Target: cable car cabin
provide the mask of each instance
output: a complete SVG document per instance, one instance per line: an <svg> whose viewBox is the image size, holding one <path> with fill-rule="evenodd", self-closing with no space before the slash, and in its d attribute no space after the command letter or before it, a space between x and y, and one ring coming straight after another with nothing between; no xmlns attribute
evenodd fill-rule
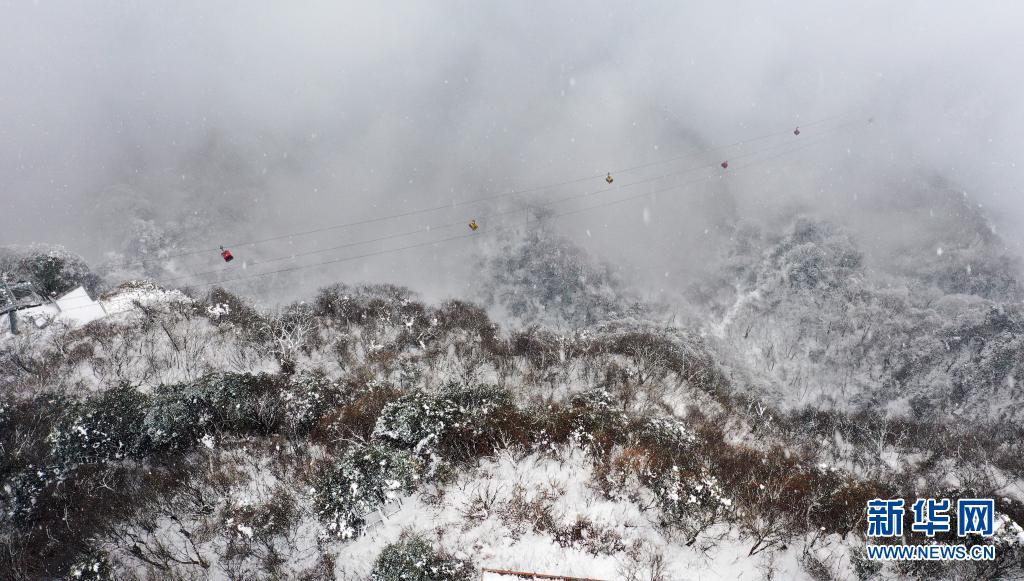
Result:
<svg viewBox="0 0 1024 581"><path fill-rule="evenodd" d="M608 173L606 178L605 181L609 184L613 183L614 179L610 174L611 173Z"/></svg>
<svg viewBox="0 0 1024 581"><path fill-rule="evenodd" d="M479 227L475 219L472 219L468 224L469 228L473 231L477 231Z"/></svg>
<svg viewBox="0 0 1024 581"><path fill-rule="evenodd" d="M801 132L800 131L799 127L796 127L793 133L795 134L793 135L799 136Z"/></svg>
<svg viewBox="0 0 1024 581"><path fill-rule="evenodd" d="M727 160L725 161L724 161L720 164L723 169L727 169L729 165Z"/></svg>
<svg viewBox="0 0 1024 581"><path fill-rule="evenodd" d="M230 262L234 259L233 255L230 250L221 247L221 256L225 262Z"/></svg>

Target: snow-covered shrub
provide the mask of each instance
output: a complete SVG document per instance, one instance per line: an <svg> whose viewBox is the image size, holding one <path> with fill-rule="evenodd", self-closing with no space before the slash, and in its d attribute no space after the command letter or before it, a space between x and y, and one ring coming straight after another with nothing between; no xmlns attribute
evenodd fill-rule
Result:
<svg viewBox="0 0 1024 581"><path fill-rule="evenodd" d="M765 452L756 450L743 445L731 445L726 449L716 451L715 468L716 474L736 508L737 523L742 534L753 543L748 554L753 555L785 545L794 536L811 528L811 514L815 505L829 493L827 489L836 485L836 480L829 472L821 473L805 468L798 455L778 447L774 447ZM847 509L849 514L863 514L864 499L856 505Z"/></svg>
<svg viewBox="0 0 1024 581"><path fill-rule="evenodd" d="M179 450L192 448L206 433L213 431L212 426L213 414L205 400L198 396L186 396L186 386L182 384L158 387L145 420L147 435L156 449L172 449Z"/></svg>
<svg viewBox="0 0 1024 581"><path fill-rule="evenodd" d="M406 324L411 319L416 323L415 318L423 319L424 306L415 300L416 295L407 288L388 284L383 284L348 286L343 283L321 288L313 302L314 313L318 316L326 318L346 326L356 324L368 328L372 332L380 332L383 328ZM422 319L420 325L426 322Z"/></svg>
<svg viewBox="0 0 1024 581"><path fill-rule="evenodd" d="M672 465L692 467L696 465L695 452L699 442L694 433L681 421L673 417L653 418L642 417L634 422L630 436L633 445L643 450L648 456L652 469L661 474Z"/></svg>
<svg viewBox="0 0 1024 581"><path fill-rule="evenodd" d="M361 533L365 525L367 516L387 503L413 490L419 479L420 462L408 452L377 444L351 449L335 463L322 467L313 484L313 496L318 516L326 525L330 535L345 539L351 538Z"/></svg>
<svg viewBox="0 0 1024 581"><path fill-rule="evenodd" d="M144 455L148 452L149 444L145 426L145 416L150 403L149 397L130 386L119 386L107 390L81 403L72 405L67 418L56 425L49 438L52 443L52 453L57 462L66 465L103 462Z"/></svg>
<svg viewBox="0 0 1024 581"><path fill-rule="evenodd" d="M691 431L680 421L674 418L655 418L639 417L630 421L625 444L617 445L607 457L599 459L595 473L595 479L600 490L609 498L636 500L641 486L654 487L668 470L682 466L689 468L694 464L694 450L697 440Z"/></svg>
<svg viewBox="0 0 1024 581"><path fill-rule="evenodd" d="M874 481L855 479L834 470L820 468L815 471L812 480L814 496L807 512L811 526L845 535L862 525L863 512L862 508L870 499L897 496L894 491Z"/></svg>
<svg viewBox="0 0 1024 581"><path fill-rule="evenodd" d="M286 388L281 396L283 400L283 416L285 424L292 434L306 434L326 415L341 404L344 398L342 389L338 382L332 381L321 371L299 372L290 378Z"/></svg>
<svg viewBox="0 0 1024 581"><path fill-rule="evenodd" d="M494 354L499 353L504 350L499 338L497 325L492 322L484 309L477 305L466 301L456 300L450 300L445 303L434 312L434 321L436 321L436 335L450 335L460 332L466 333L474 346L478 344L488 352Z"/></svg>
<svg viewBox="0 0 1024 581"><path fill-rule="evenodd" d="M696 437L683 421L673 417L656 417L652 418L643 418L633 427L634 438L648 448L662 448L670 450L672 454L679 455L689 453L697 441Z"/></svg>
<svg viewBox="0 0 1024 581"><path fill-rule="evenodd" d="M432 360L443 362L444 372L452 381L468 384L478 383L484 371L492 367L501 367L501 360L508 355L508 344L501 337L496 326L492 323L484 310L478 306L469 302L453 300L445 303L433 313L432 325L419 341L426 349L425 355Z"/></svg>
<svg viewBox="0 0 1024 581"><path fill-rule="evenodd" d="M0 389L7 393L48 391L67 382L72 372L65 363L65 354L54 348L35 340L31 334L22 334L0 344ZM0 322L0 326L6 325L5 321Z"/></svg>
<svg viewBox="0 0 1024 581"><path fill-rule="evenodd" d="M508 419L517 416L510 391L494 386L469 386L449 385L433 395L417 390L386 405L382 411L373 434L374 438L397 448L411 451L418 456L428 459L464 460L493 450L503 428L515 428Z"/></svg>
<svg viewBox="0 0 1024 581"><path fill-rule="evenodd" d="M41 466L29 465L23 470L7 478L0 489L0 498L7 515L14 523L23 525L32 523L35 510L43 494L49 487L62 481L66 474L64 468L57 466Z"/></svg>
<svg viewBox="0 0 1024 581"><path fill-rule="evenodd" d="M216 321L223 317L225 317L230 314L230 306L225 303L216 303L206 307L206 313L211 321Z"/></svg>
<svg viewBox="0 0 1024 581"><path fill-rule="evenodd" d="M406 288L387 284L359 285L352 286L337 284L321 289L312 304L313 314L324 327L342 330L332 338L334 350L343 365L352 365L361 354L384 368L390 360L399 356L402 350L430 345L435 337L435 318L429 314L427 307L416 299L416 295Z"/></svg>
<svg viewBox="0 0 1024 581"><path fill-rule="evenodd" d="M485 310L479 306L469 302L460 300L449 300L439 307L434 314L436 318L438 327L443 331L448 332L455 330L464 330L478 332L485 332L495 329Z"/></svg>
<svg viewBox="0 0 1024 581"><path fill-rule="evenodd" d="M612 329L597 336L594 342L600 344L603 351L624 356L628 363L629 378L639 384L663 380L669 372L682 373L685 363L684 353L673 342L668 334L650 329L638 328L626 328L624 329Z"/></svg>
<svg viewBox="0 0 1024 581"><path fill-rule="evenodd" d="M559 334L534 326L524 329L520 329L512 332L509 342L510 351L512 355L523 358L531 366L537 369L541 369L561 363L562 353Z"/></svg>
<svg viewBox="0 0 1024 581"><path fill-rule="evenodd" d="M715 476L705 473L691 476L674 466L663 474L652 488L661 510L663 524L680 530L691 540L725 517L728 512L732 510L733 501L727 497Z"/></svg>
<svg viewBox="0 0 1024 581"><path fill-rule="evenodd" d="M599 456L607 455L615 445L626 441L629 416L619 408L619 404L610 392L601 388L589 390L576 395L571 399L569 408L553 415L550 431L557 441L569 442Z"/></svg>
<svg viewBox="0 0 1024 581"><path fill-rule="evenodd" d="M423 378L424 372L424 368L420 360L407 356L398 359L396 375L398 384L404 389L411 389L420 384Z"/></svg>
<svg viewBox="0 0 1024 581"><path fill-rule="evenodd" d="M436 550L423 537L404 535L398 542L386 546L376 560L371 575L372 581L470 581L477 578L477 574L471 562L467 560L459 559L444 552Z"/></svg>
<svg viewBox="0 0 1024 581"><path fill-rule="evenodd" d="M26 399L3 397L0 401L0 539L7 524L3 523L6 517L20 523L31 521L31 514L41 494L49 485L60 482L65 472L64 467L52 464L51 446L47 439L61 419L65 417L65 410L70 405L64 396L53 394L39 394L34 397Z"/></svg>
<svg viewBox="0 0 1024 581"><path fill-rule="evenodd" d="M445 428L441 436L441 452L446 459L454 461L466 460L493 452L497 447L506 443L526 444L530 438L531 421L515 407L512 394L508 389L489 385L470 386L450 385L439 393L440 399L453 411L450 423Z"/></svg>
<svg viewBox="0 0 1024 581"><path fill-rule="evenodd" d="M357 290L346 285L340 283L320 288L314 300L314 307L318 316L328 318L344 324L358 323L366 319L366 306L364 297L358 296Z"/></svg>
<svg viewBox="0 0 1024 581"><path fill-rule="evenodd" d="M867 557L866 551L862 547L854 546L849 549L850 560L854 570L854 573L859 581L869 581L877 578L883 567L882 562L871 560Z"/></svg>
<svg viewBox="0 0 1024 581"><path fill-rule="evenodd" d="M214 324L219 325L233 325L244 331L255 331L263 321L263 316L244 299L220 287L214 287L205 298L207 306L207 312Z"/></svg>
<svg viewBox="0 0 1024 581"><path fill-rule="evenodd" d="M547 487L540 486L528 488L516 482L508 499L498 508L497 513L503 524L507 527L512 538L518 539L529 533L550 534L558 534L560 517L556 511L555 504L561 491L555 489L551 486Z"/></svg>
<svg viewBox="0 0 1024 581"><path fill-rule="evenodd" d="M266 501L257 504L229 505L223 513L223 526L241 540L271 541L275 536L283 534L295 524L299 517L294 495L285 487L279 484Z"/></svg>
<svg viewBox="0 0 1024 581"><path fill-rule="evenodd" d="M311 436L315 441L326 444L343 440L367 441L371 438L382 410L402 393L390 384L378 380L371 375L364 376L357 374L354 378L350 378L343 387L346 399L341 405L327 413L323 419L312 428Z"/></svg>
<svg viewBox="0 0 1024 581"><path fill-rule="evenodd" d="M280 380L274 376L263 374L214 373L205 376L194 382L164 385L157 388L146 418L146 427L148 435L156 447L177 449L191 447L206 434L224 431L270 433L283 422L285 405Z"/></svg>
<svg viewBox="0 0 1024 581"><path fill-rule="evenodd" d="M606 498L618 501L639 502L644 491L644 486L649 485L656 480L658 474L652 466L652 461L649 453L642 448L631 446L622 447L617 445L606 457L597 462L594 471L594 481L595 489L601 492Z"/></svg>
<svg viewBox="0 0 1024 581"><path fill-rule="evenodd" d="M25 438L24 433L30 431L24 429L18 417L21 408L26 405L20 402L9 401L5 399L0 399L0 449L12 451L10 453L0 454L0 482L23 461L21 449L16 446L17 439ZM32 442L35 438L29 438L28 442ZM47 426L41 429L48 430Z"/></svg>
<svg viewBox="0 0 1024 581"><path fill-rule="evenodd" d="M108 560L103 554L93 551L88 551L77 559L71 566L68 571L66 578L67 581L114 581L116 578Z"/></svg>
<svg viewBox="0 0 1024 581"><path fill-rule="evenodd" d="M601 381L606 389L614 390L625 407L647 407L660 401L669 390L684 383L715 396L720 395L729 383L705 341L699 334L676 327L667 327L637 320L621 320L604 324L592 331L578 333L573 351L587 353L588 358L598 361L599 365L591 371L591 376ZM647 405L633 406L634 402Z"/></svg>
<svg viewBox="0 0 1024 581"><path fill-rule="evenodd" d="M373 434L373 438L396 448L410 451L419 456L427 458L436 458L439 441L444 429L455 421L457 415L454 409L441 399L421 391L415 391L385 405L379 416Z"/></svg>
<svg viewBox="0 0 1024 581"><path fill-rule="evenodd" d="M216 427L238 432L247 431L269 433L280 424L283 417L282 390L282 381L278 377L267 374L254 374L216 373L207 375L192 384L191 394L206 401L213 413L213 420Z"/></svg>
<svg viewBox="0 0 1024 581"><path fill-rule="evenodd" d="M303 355L309 355L313 350L322 346L323 342L313 308L303 302L290 305L279 312L269 314L258 328L258 332L265 338L263 351L277 360L284 375L291 375L296 371L299 358Z"/></svg>
<svg viewBox="0 0 1024 581"><path fill-rule="evenodd" d="M561 547L582 550L592 555L612 555L627 549L622 537L613 527L599 524L579 514L573 524L558 529L554 535L554 539Z"/></svg>

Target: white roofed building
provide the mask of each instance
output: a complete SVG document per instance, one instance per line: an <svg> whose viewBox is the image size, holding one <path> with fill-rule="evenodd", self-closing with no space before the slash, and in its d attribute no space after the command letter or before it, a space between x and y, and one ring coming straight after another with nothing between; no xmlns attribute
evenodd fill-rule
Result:
<svg viewBox="0 0 1024 581"><path fill-rule="evenodd" d="M80 325L103 317L107 314L102 304L92 299L84 287L79 286L51 300L42 299L32 288L30 283L20 282L9 286L10 293L0 291L0 333L16 332L27 323L39 328L45 327L58 318Z"/></svg>

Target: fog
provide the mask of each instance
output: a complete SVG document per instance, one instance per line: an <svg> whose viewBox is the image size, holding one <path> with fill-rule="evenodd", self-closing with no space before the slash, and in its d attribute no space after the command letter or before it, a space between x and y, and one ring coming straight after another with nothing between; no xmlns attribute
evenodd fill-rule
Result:
<svg viewBox="0 0 1024 581"><path fill-rule="evenodd" d="M698 271L735 222L783 216L796 209L847 221L865 242L886 240L885 201L926 177L939 176L980 205L1019 254L1024 206L1016 154L1024 148L1024 43L1018 29L1024 10L1018 3L832 2L637 3L350 3L183 2L4 2L0 14L0 243L60 243L94 261L126 249L133 219L183 233L178 249L211 248L451 203L450 209L235 249L237 269L253 258L276 257L427 226L452 224L506 210L504 215L480 219L484 232L527 218L508 211L605 188L602 174L773 133L768 140L616 175L616 191L552 205L558 213L691 181L690 186L558 218L563 234L613 262L646 288L679 284ZM395 280L434 295L458 294L473 277L470 259L478 240L461 240L293 272L282 286L293 292L337 280ZM468 233L459 227L274 264L284 268ZM744 154L727 172L705 169L628 188L629 183ZM199 272L221 267L215 252L179 259L175 273ZM592 180L477 204L467 201L590 175Z"/></svg>

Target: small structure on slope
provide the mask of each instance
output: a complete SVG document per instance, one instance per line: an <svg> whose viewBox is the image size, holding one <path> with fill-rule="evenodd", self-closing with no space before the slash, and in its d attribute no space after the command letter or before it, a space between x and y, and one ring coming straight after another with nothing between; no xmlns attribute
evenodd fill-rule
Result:
<svg viewBox="0 0 1024 581"><path fill-rule="evenodd" d="M21 325L29 323L38 328L44 328L57 318L64 319L76 324L83 324L102 317L107 314L102 304L92 299L84 287L79 286L53 299L45 299L39 295L29 281L19 281L12 284L4 282L0 288L0 333L18 334Z"/></svg>

